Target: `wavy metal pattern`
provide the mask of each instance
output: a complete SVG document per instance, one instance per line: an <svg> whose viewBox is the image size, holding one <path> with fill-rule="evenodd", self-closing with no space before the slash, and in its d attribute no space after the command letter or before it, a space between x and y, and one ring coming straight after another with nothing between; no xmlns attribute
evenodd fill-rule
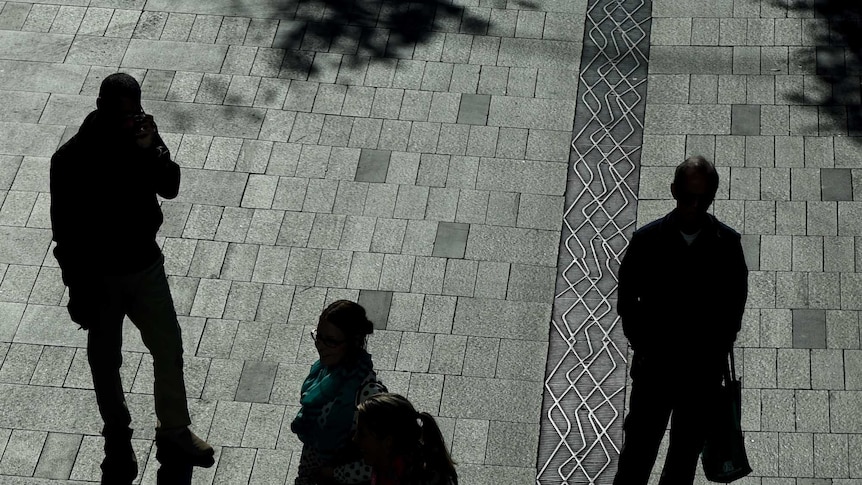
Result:
<svg viewBox="0 0 862 485"><path fill-rule="evenodd" d="M616 276L622 254L634 229L646 85L651 4L644 0L592 0L588 5L569 178L559 263L560 272L557 284L546 374L537 484L611 483L622 438L622 422L626 377L626 343L619 327L613 298L617 287Z"/></svg>

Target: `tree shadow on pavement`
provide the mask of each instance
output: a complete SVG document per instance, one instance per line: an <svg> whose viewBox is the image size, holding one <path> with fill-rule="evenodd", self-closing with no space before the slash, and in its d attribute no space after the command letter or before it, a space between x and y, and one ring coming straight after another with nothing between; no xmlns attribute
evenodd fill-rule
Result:
<svg viewBox="0 0 862 485"><path fill-rule="evenodd" d="M313 76L323 67L313 62L316 52L354 56L351 60L366 57L371 59L398 58L412 58L414 46L430 41L435 33L447 32L482 35L487 33L489 18L484 18L471 11L444 0L336 0L274 0L281 17L294 19L281 22L272 47L286 50L283 59L272 60L279 63L279 77L295 77ZM243 0L235 0L239 9Z"/></svg>
<svg viewBox="0 0 862 485"><path fill-rule="evenodd" d="M797 65L799 70L806 75L814 74L819 82L812 86L805 81L803 90L789 94L788 100L796 104L820 106L819 135L839 135L862 136L862 115L860 95L860 76L862 72L862 2L842 0L773 0L777 4L785 7L796 16L808 17L801 28L804 37L808 28L812 29L813 48L799 50L795 57L792 49L790 63ZM862 138L854 139L862 145Z"/></svg>

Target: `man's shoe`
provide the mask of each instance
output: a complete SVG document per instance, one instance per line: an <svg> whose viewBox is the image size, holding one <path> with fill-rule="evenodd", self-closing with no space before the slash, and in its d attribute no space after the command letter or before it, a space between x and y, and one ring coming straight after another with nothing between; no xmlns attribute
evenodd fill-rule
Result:
<svg viewBox="0 0 862 485"><path fill-rule="evenodd" d="M213 467L214 461L214 448L190 431L187 426L182 428L169 430L157 429L156 436L157 453L156 458L161 463L185 463L205 468Z"/></svg>
<svg viewBox="0 0 862 485"><path fill-rule="evenodd" d="M125 428L120 430L102 430L105 438L105 458L100 466L102 472L101 485L131 485L138 473L138 465L135 453L131 445L132 429Z"/></svg>

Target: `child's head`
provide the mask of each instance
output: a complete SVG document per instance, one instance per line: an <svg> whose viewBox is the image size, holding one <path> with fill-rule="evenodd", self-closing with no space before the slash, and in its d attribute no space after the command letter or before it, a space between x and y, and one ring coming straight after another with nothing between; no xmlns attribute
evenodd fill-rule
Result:
<svg viewBox="0 0 862 485"><path fill-rule="evenodd" d="M358 406L357 430L354 439L361 451L366 462L376 469L390 468L395 458L399 456L408 460L414 468L414 472L434 471L450 476L457 484L457 476L454 469L454 465L444 443L443 437L435 420L429 413L418 413L410 402L402 396L394 393L382 393L371 396Z"/></svg>

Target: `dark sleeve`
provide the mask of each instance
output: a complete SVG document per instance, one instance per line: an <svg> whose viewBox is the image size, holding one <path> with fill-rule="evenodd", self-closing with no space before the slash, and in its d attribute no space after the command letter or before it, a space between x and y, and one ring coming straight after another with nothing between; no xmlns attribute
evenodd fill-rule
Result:
<svg viewBox="0 0 862 485"><path fill-rule="evenodd" d="M52 238L56 243L54 254L60 267L63 283L69 285L74 279L74 275L81 272L75 271L73 258L70 253L73 249L75 230L76 201L73 189L76 182L73 172L68 169L70 160L68 150L61 150L53 155L50 162L49 179L50 201L50 215L52 231Z"/></svg>
<svg viewBox="0 0 862 485"><path fill-rule="evenodd" d="M643 339L644 332L643 323L643 306L641 300L642 293L643 261L642 237L635 234L629 244L620 266L619 273L617 310L622 322L624 334L629 341L632 348L636 350L640 349Z"/></svg>
<svg viewBox="0 0 862 485"><path fill-rule="evenodd" d="M149 155L154 159L155 167L154 181L157 194L166 199L172 199L176 197L179 191L180 179L180 168L178 164L171 160L171 156L169 151L161 137L157 133L154 142L154 147Z"/></svg>
<svg viewBox="0 0 862 485"><path fill-rule="evenodd" d="M725 337L725 346L728 348L732 346L740 329L747 299L748 289L748 271L740 238L737 234L729 251L727 293L728 309L727 320L727 327L728 333Z"/></svg>

